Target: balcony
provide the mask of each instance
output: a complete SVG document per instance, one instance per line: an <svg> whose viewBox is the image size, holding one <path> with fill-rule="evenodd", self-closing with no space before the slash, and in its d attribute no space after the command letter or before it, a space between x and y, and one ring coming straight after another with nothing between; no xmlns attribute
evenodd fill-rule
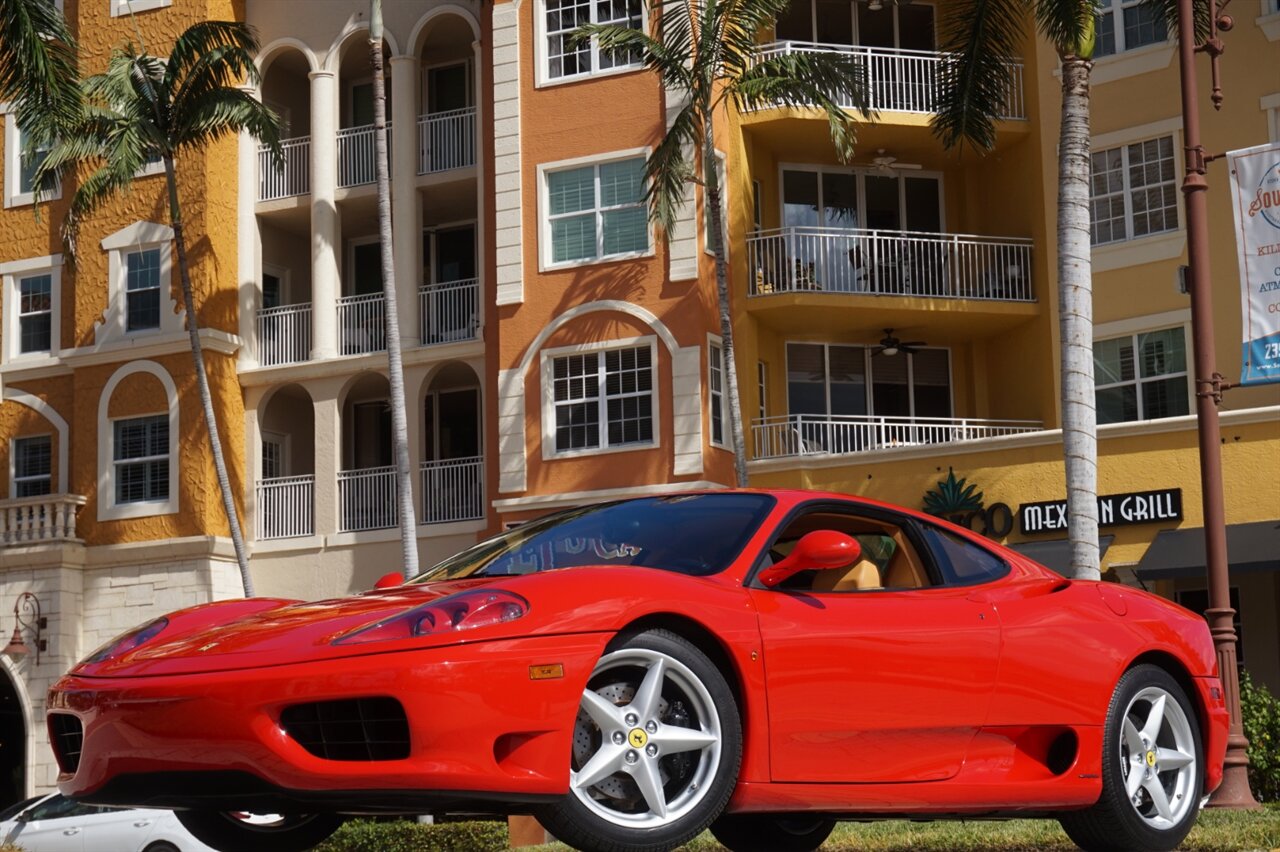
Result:
<svg viewBox="0 0 1280 852"><path fill-rule="evenodd" d="M339 350L340 355L359 355L385 351L386 347L384 295L380 293L339 297L337 303Z"/></svg>
<svg viewBox="0 0 1280 852"><path fill-rule="evenodd" d="M480 322L479 283L477 278L426 285L419 290L419 314L422 345L432 345L479 339Z"/></svg>
<svg viewBox="0 0 1280 852"><path fill-rule="evenodd" d="M395 527L399 523L394 466L338 471L339 532L354 532Z"/></svg>
<svg viewBox="0 0 1280 852"><path fill-rule="evenodd" d="M312 346L311 335L311 323L312 307L310 302L263 309L257 313L257 330L258 362L262 367L305 362L309 359Z"/></svg>
<svg viewBox="0 0 1280 852"><path fill-rule="evenodd" d="M308 194L310 190L310 136L280 141L283 152L283 162L280 168L276 167L268 149L260 147L258 168L259 180L258 201L267 201Z"/></svg>
<svg viewBox="0 0 1280 852"><path fill-rule="evenodd" d="M841 53L855 55L864 71L872 110L929 114L936 111L938 78L951 56L938 52L867 46L787 41L781 41L761 46L759 53L760 58L782 55L829 53ZM1022 62L1010 62L1012 81L1001 117L1007 119L1026 119ZM844 93L841 97L843 107L854 108L853 98Z"/></svg>
<svg viewBox="0 0 1280 852"><path fill-rule="evenodd" d="M0 547L13 546L28 546L56 542L69 542L78 541L76 534L76 514L86 501L86 497L69 494L57 494L0 501Z"/></svg>
<svg viewBox="0 0 1280 852"><path fill-rule="evenodd" d="M476 146L475 129L476 110L474 106L460 109L420 116L418 120L418 141L419 149L418 174L423 175L474 166Z"/></svg>
<svg viewBox="0 0 1280 852"><path fill-rule="evenodd" d="M255 532L257 540L280 539L314 535L314 498L315 484L313 475L305 475L264 479L258 482L256 488L256 507Z"/></svg>
<svg viewBox="0 0 1280 852"><path fill-rule="evenodd" d="M374 183L376 179L375 154L375 125L369 124L360 126L340 129L337 133L338 187L345 188ZM386 126L388 153L388 163L392 162L391 142L392 136L392 125L389 121Z"/></svg>
<svg viewBox="0 0 1280 852"><path fill-rule="evenodd" d="M481 520L485 517L483 491L483 456L467 458L431 461L421 463L421 487L423 498L421 523L431 524Z"/></svg>
<svg viewBox="0 0 1280 852"><path fill-rule="evenodd" d="M940 299L969 299L1023 302L1035 301L1029 276L1032 244L1029 239L980 237L968 235L876 230L847 230L811 227L792 227L761 232L746 239L751 277L747 287L752 297L791 292L907 296Z"/></svg>
<svg viewBox="0 0 1280 852"><path fill-rule="evenodd" d="M1044 425L1040 421L937 418L921 418L863 415L819 415L793 414L753 420L752 425L754 458L758 460L813 455L851 455L872 450L973 441L1042 430Z"/></svg>

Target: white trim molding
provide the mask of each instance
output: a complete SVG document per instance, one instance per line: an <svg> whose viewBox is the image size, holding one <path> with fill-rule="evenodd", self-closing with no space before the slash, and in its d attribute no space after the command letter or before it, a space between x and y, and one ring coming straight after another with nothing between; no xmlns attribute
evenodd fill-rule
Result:
<svg viewBox="0 0 1280 852"><path fill-rule="evenodd" d="M1273 142L1280 142L1280 93L1260 97L1260 109L1267 113L1269 136L1269 140Z"/></svg>
<svg viewBox="0 0 1280 852"><path fill-rule="evenodd" d="M1182 257L1186 248L1186 231L1180 227L1178 230L1099 245L1092 247L1092 273L1097 273Z"/></svg>
<svg viewBox="0 0 1280 852"><path fill-rule="evenodd" d="M68 483L69 451L69 425L48 402L31 394L12 388L6 388L3 392L3 401L10 401L34 410L53 426L56 432L58 445L58 468L56 493L63 494L67 493Z"/></svg>
<svg viewBox="0 0 1280 852"><path fill-rule="evenodd" d="M494 191L495 203L494 242L496 257L496 304L500 306L523 303L523 245L522 158L520 128L520 107L521 71L519 34L521 3L512 2L494 5L492 13L493 41L492 73L493 77Z"/></svg>
<svg viewBox="0 0 1280 852"><path fill-rule="evenodd" d="M1175 44L1171 42L1162 42L1096 59L1090 77L1091 84L1099 85L1169 68L1175 53Z"/></svg>
<svg viewBox="0 0 1280 852"><path fill-rule="evenodd" d="M172 292L173 252L172 243L175 234L169 226L152 222L138 221L104 238L100 247L109 253L108 274L108 303L101 322L94 323L95 345L134 339L147 336L180 333L185 329L185 310L180 313ZM126 291L127 253L159 249L159 327L152 329L127 331Z"/></svg>
<svg viewBox="0 0 1280 852"><path fill-rule="evenodd" d="M648 217L647 202L642 198L638 204L643 212L646 232L646 249L610 254L600 253L588 258L556 262L553 258L553 247L549 200L549 179L552 174L584 167L593 167L639 159L646 162L652 149L641 147L612 151L594 155L536 164L538 228L538 267L540 272L565 270L654 256L654 229ZM584 214L589 212L597 218L594 227L598 247L602 246L600 230L604 226L600 217L599 180L591 211L580 211Z"/></svg>
<svg viewBox="0 0 1280 852"><path fill-rule="evenodd" d="M180 432L179 401L174 381L165 368L154 361L141 360L127 363L114 372L105 385L100 396L97 415L98 487L98 521L104 521L172 514L179 511L179 464L178 441ZM156 377L164 388L167 402L167 412L152 412L168 415L168 500L115 504L114 419L109 417L110 400L115 390L124 379L136 373L146 373ZM144 414L130 415L130 418L148 415Z"/></svg>
<svg viewBox="0 0 1280 852"><path fill-rule="evenodd" d="M173 0L109 0L111 17L117 17L164 8L172 6Z"/></svg>
<svg viewBox="0 0 1280 852"><path fill-rule="evenodd" d="M697 221L694 183L688 182L684 187L673 227L666 237L669 260L669 278L672 282L697 280L698 274L697 239ZM690 104L689 94L664 86L664 98L666 125L669 131L679 114ZM696 154L691 145L686 147L683 153L687 160L692 162Z"/></svg>
<svg viewBox="0 0 1280 852"><path fill-rule="evenodd" d="M3 328L0 332L0 365L8 365L13 362L50 364L61 350L61 276L63 260L61 253L48 256L30 258L0 263L0 286L4 287L0 298L0 308L3 314ZM46 351L27 353L20 353L19 302L18 285L21 279L41 274L48 274L51 280L50 299L50 348Z"/></svg>
<svg viewBox="0 0 1280 852"><path fill-rule="evenodd" d="M1254 20L1269 41L1280 41L1280 5L1273 0L1260 0L1260 16Z"/></svg>

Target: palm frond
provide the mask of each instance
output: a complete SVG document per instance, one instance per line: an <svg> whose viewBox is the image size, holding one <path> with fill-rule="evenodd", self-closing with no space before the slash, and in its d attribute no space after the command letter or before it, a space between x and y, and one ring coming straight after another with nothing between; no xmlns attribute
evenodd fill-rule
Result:
<svg viewBox="0 0 1280 852"><path fill-rule="evenodd" d="M50 0L0 0L0 100L15 101L16 119L33 145L42 144L56 136L59 128L72 125L77 117L81 95L78 83L76 44L61 14Z"/></svg>
<svg viewBox="0 0 1280 852"><path fill-rule="evenodd" d="M255 31L249 26L240 22L218 21L203 21L188 27L176 41L169 55L166 72L166 87L175 93L180 87L180 82L207 74L216 75L223 85L236 85L242 82L257 85L259 77L253 59L259 47ZM207 61L212 54L218 57L212 64Z"/></svg>
<svg viewBox="0 0 1280 852"><path fill-rule="evenodd" d="M1027 10L1016 0L959 0L946 8L942 31L942 46L945 56L938 73L936 113L931 122L933 131L948 149L966 143L988 151L995 144L995 122L1004 108L1013 85L1013 66L1011 62L1023 35Z"/></svg>
<svg viewBox="0 0 1280 852"><path fill-rule="evenodd" d="M279 120L274 112L243 90L225 88L208 92L197 102L185 104L181 115L175 112L173 138L175 148L197 148L224 136L246 130L268 148L278 166L283 166L283 153L279 137Z"/></svg>
<svg viewBox="0 0 1280 852"><path fill-rule="evenodd" d="M1039 31L1058 51L1060 56L1076 56L1086 59L1092 58L1094 46L1097 11L1095 0L1034 0L1033 8Z"/></svg>
<svg viewBox="0 0 1280 852"><path fill-rule="evenodd" d="M1150 10L1164 23L1171 41L1177 40L1179 5L1178 0L1141 0L1140 6ZM1210 35L1210 23L1215 5L1209 0L1193 0L1193 27L1196 45L1202 45Z"/></svg>
<svg viewBox="0 0 1280 852"><path fill-rule="evenodd" d="M678 45L672 46L639 30L616 24L584 24L572 32L571 38L575 43L594 38L600 52L628 53L641 57L645 67L658 73L665 85L686 86L688 73Z"/></svg>
<svg viewBox="0 0 1280 852"><path fill-rule="evenodd" d="M687 102L672 121L669 130L650 155L646 162L647 194L651 218L665 233L670 233L685 202L685 191L694 175L693 159L700 148L702 132L696 103Z"/></svg>

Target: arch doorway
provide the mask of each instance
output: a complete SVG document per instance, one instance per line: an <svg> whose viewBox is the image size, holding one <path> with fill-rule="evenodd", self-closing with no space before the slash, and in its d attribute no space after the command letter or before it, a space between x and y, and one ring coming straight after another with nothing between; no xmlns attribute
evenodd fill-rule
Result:
<svg viewBox="0 0 1280 852"><path fill-rule="evenodd" d="M0 810L26 798L26 756L27 735L24 706L8 672L0 669Z"/></svg>

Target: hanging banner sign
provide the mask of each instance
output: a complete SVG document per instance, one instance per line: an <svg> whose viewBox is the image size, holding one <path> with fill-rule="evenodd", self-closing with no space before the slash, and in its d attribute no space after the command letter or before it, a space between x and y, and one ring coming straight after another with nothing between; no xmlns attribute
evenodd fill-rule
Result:
<svg viewBox="0 0 1280 852"><path fill-rule="evenodd" d="M1242 291L1242 310L1243 342L1241 384L1252 385L1280 382L1280 142L1227 153L1231 182Z"/></svg>

